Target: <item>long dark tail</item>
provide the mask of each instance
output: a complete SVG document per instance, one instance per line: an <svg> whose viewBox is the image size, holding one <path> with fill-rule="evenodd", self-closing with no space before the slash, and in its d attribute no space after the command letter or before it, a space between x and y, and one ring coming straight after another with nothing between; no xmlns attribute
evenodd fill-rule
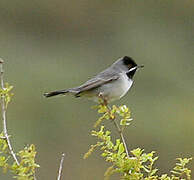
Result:
<svg viewBox="0 0 194 180"><path fill-rule="evenodd" d="M50 97L58 95L63 94L63 95L71 91L67 90L58 90L60 91L55 91L47 93L44 93L45 98L46 97Z"/></svg>
<svg viewBox="0 0 194 180"><path fill-rule="evenodd" d="M50 97L58 95L64 95L69 93L75 95L77 98L77 93L78 95L80 91L76 88L72 88L70 89L62 90L54 91L46 93L44 93L45 98L46 97Z"/></svg>

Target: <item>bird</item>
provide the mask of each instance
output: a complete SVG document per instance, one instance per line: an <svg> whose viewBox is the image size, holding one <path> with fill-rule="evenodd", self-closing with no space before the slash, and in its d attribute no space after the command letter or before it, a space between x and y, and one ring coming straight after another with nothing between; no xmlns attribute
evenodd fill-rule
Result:
<svg viewBox="0 0 194 180"><path fill-rule="evenodd" d="M130 57L129 56L125 56L121 58L120 58L109 67L81 85L76 87L67 89L54 91L50 92L44 94L45 97L50 97L58 95L65 95L70 94L75 96L76 97L85 97L99 103L99 99L101 99L107 104L111 102L119 99L123 97L129 90L132 86L134 80L133 79L135 74L137 70L144 67L143 65L137 65L134 60Z"/></svg>

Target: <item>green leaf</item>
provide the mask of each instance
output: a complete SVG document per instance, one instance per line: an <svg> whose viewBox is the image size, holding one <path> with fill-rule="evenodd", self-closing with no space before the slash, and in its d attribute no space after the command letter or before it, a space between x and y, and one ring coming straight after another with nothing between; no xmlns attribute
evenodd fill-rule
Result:
<svg viewBox="0 0 194 180"><path fill-rule="evenodd" d="M123 144L124 143L120 143L118 153L116 154L121 155L125 150Z"/></svg>
<svg viewBox="0 0 194 180"><path fill-rule="evenodd" d="M135 149L130 152L136 157L140 157L142 153L144 150L142 150L139 148Z"/></svg>

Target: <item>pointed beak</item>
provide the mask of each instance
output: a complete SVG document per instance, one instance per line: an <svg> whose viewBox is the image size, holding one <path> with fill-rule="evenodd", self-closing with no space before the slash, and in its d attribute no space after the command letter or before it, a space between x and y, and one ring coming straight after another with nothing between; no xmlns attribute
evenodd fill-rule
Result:
<svg viewBox="0 0 194 180"><path fill-rule="evenodd" d="M136 66L132 68L128 71L128 73L132 71L137 70L144 67L144 65L138 65L140 66Z"/></svg>
<svg viewBox="0 0 194 180"><path fill-rule="evenodd" d="M141 65L137 66L137 69L145 67L143 66L145 65Z"/></svg>

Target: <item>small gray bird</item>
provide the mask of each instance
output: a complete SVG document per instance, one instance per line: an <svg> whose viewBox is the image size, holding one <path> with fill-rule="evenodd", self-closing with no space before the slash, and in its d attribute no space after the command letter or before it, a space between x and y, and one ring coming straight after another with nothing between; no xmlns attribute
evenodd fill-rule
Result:
<svg viewBox="0 0 194 180"><path fill-rule="evenodd" d="M119 99L125 95L131 87L133 83L133 77L137 69L144 67L145 66L138 66L134 61L132 58L125 56L119 59L109 67L108 68L101 72L91 79L85 82L83 85L76 87L68 89L55 91L43 94L45 95L43 96L49 97L58 95L63 94L61 95L71 94L75 96L76 97L86 97L93 100L97 102L99 101L99 98L101 98L107 103L111 102L115 100Z"/></svg>

